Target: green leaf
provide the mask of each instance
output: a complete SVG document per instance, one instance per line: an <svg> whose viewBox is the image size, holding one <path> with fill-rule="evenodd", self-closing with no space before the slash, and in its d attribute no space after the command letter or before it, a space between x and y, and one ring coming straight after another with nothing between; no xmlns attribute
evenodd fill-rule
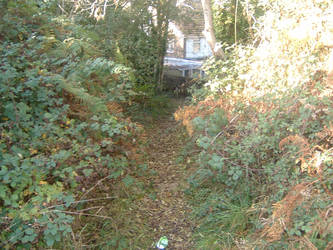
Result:
<svg viewBox="0 0 333 250"><path fill-rule="evenodd" d="M21 239L22 243L32 242L36 237L36 235L26 235Z"/></svg>
<svg viewBox="0 0 333 250"><path fill-rule="evenodd" d="M50 119L54 117L55 116L50 113L44 113L44 117L47 119Z"/></svg>
<svg viewBox="0 0 333 250"><path fill-rule="evenodd" d="M47 234L46 239L47 246L51 247L51 245L52 247L55 241L53 237L48 235Z"/></svg>
<svg viewBox="0 0 333 250"><path fill-rule="evenodd" d="M1 166L0 175L5 175L8 171L8 170L7 166Z"/></svg>
<svg viewBox="0 0 333 250"><path fill-rule="evenodd" d="M89 177L94 170L92 169L84 169L83 172L86 177Z"/></svg>
<svg viewBox="0 0 333 250"><path fill-rule="evenodd" d="M126 187L128 187L134 183L135 181L135 179L134 178L130 176L126 176L122 181L123 181Z"/></svg>
<svg viewBox="0 0 333 250"><path fill-rule="evenodd" d="M116 179L117 178L123 174L123 171L122 170L118 170L114 172L110 175L110 178Z"/></svg>
<svg viewBox="0 0 333 250"><path fill-rule="evenodd" d="M35 229L29 228L25 230L25 234L31 235L34 234L35 231L33 230Z"/></svg>
<svg viewBox="0 0 333 250"><path fill-rule="evenodd" d="M207 137L200 137L197 141L197 145L207 150L210 146L211 139Z"/></svg>
<svg viewBox="0 0 333 250"><path fill-rule="evenodd" d="M0 198L5 199L6 197L6 192L8 188L4 185L0 184Z"/></svg>
<svg viewBox="0 0 333 250"><path fill-rule="evenodd" d="M64 201L66 203L65 206L68 207L74 202L74 199L72 195L67 195L69 196L65 196Z"/></svg>

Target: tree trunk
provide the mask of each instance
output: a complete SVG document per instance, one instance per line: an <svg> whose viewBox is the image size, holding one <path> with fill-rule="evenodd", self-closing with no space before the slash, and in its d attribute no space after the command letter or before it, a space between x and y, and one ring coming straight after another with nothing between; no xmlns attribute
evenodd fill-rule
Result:
<svg viewBox="0 0 333 250"><path fill-rule="evenodd" d="M254 34L252 24L253 13L250 12L250 5L248 0L246 2L245 0L246 8L246 16L249 27L249 32L252 40L254 40Z"/></svg>
<svg viewBox="0 0 333 250"><path fill-rule="evenodd" d="M217 46L216 41L215 33L214 32L213 21L211 5L211 1L209 0L201 0L203 10L205 26L204 32L203 32L209 45L210 45L212 52L214 56L222 58L225 56L221 48Z"/></svg>
<svg viewBox="0 0 333 250"><path fill-rule="evenodd" d="M157 17L156 33L157 49L156 58L157 56L157 61L155 67L155 77L156 87L158 91L162 90L163 79L164 67L164 59L166 52L166 47L168 34L169 20L170 10L170 6L171 2L167 1L159 1L159 3L156 7Z"/></svg>

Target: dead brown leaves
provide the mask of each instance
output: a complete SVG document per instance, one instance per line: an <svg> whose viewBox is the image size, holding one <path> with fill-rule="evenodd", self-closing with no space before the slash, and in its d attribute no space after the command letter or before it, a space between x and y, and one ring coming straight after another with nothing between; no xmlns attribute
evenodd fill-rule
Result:
<svg viewBox="0 0 333 250"><path fill-rule="evenodd" d="M192 124L192 120L197 117L206 117L206 116L215 112L216 108L219 108L224 110L228 117L230 115L229 114L232 109L232 105L230 101L227 101L223 98L215 100L211 97L200 102L196 105L185 106L185 107L177 110L174 115L176 121L181 121L182 123L186 128L190 136L191 135L192 135L194 131L193 125Z"/></svg>
<svg viewBox="0 0 333 250"><path fill-rule="evenodd" d="M176 164L175 160L183 145L183 136L182 131L174 120L166 119L162 119L155 123L153 128L147 131L149 144L146 151L149 152L148 161L149 169L154 170L156 174L148 177L149 181L153 184L153 194L147 195L139 201L137 216L146 218L145 222L151 229L151 236L152 240L156 241L163 235L167 236L169 240L169 247L173 249L190 249L192 245L191 235L192 233L192 223L188 217L191 210L187 203L182 189L186 184L186 173L183 165Z"/></svg>
<svg viewBox="0 0 333 250"><path fill-rule="evenodd" d="M123 108L122 107L119 103L113 102L109 102L108 104L107 102L107 106L106 104L108 110L110 114L118 114L123 112Z"/></svg>
<svg viewBox="0 0 333 250"><path fill-rule="evenodd" d="M280 240L283 233L292 223L292 214L294 210L297 206L301 204L304 198L304 192L307 187L305 183L301 183L293 187L288 193L285 198L277 203L273 204L273 214L271 218L272 222L270 226L265 227L263 236L270 242Z"/></svg>

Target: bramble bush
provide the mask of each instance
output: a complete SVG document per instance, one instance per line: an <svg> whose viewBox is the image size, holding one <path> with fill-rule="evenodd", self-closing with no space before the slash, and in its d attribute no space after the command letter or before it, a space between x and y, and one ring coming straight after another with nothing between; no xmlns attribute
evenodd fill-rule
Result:
<svg viewBox="0 0 333 250"><path fill-rule="evenodd" d="M103 178L116 179L125 177L129 162L129 158L125 153L123 141L136 136L136 125L116 110L136 92L132 91L134 84L130 79L131 69L108 58L94 42L95 33L92 26L87 25L82 33L80 25L65 17L56 15L56 2L23 1L1 1L1 5L6 11L1 16L0 35L0 134L0 247L8 249L13 247L27 249L33 246L42 248L55 246L67 235L72 232L72 224L75 213L75 204L79 203L78 197L97 180Z"/></svg>
<svg viewBox="0 0 333 250"><path fill-rule="evenodd" d="M197 232L197 247L201 249L214 249L238 247L255 248L307 248L330 249L333 233L330 227L333 220L331 209L332 199L332 158L332 127L333 109L330 49L323 38L333 33L330 25L331 15L327 10L328 1L297 1L291 5L289 1L266 1L268 5L264 15L258 23L256 36L260 42L256 47L245 45L235 47L224 60L216 61L211 59L206 65L208 80L204 90L194 93L192 104L177 112L176 116L187 128L200 152L197 156L198 169L189 180L191 188L187 191L195 209L193 215L200 220L200 226ZM305 34L297 37L291 30L296 31L306 26Z"/></svg>

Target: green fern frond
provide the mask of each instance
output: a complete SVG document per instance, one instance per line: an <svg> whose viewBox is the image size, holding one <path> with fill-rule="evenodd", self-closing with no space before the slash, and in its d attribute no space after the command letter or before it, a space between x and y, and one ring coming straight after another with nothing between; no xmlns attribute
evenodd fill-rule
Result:
<svg viewBox="0 0 333 250"><path fill-rule="evenodd" d="M94 113L100 113L102 114L107 112L107 108L103 100L100 98L90 95L84 88L79 86L75 86L73 83L68 81L63 78L61 82L60 83L60 87L65 91L71 94L78 100L83 103L87 105L90 111Z"/></svg>

